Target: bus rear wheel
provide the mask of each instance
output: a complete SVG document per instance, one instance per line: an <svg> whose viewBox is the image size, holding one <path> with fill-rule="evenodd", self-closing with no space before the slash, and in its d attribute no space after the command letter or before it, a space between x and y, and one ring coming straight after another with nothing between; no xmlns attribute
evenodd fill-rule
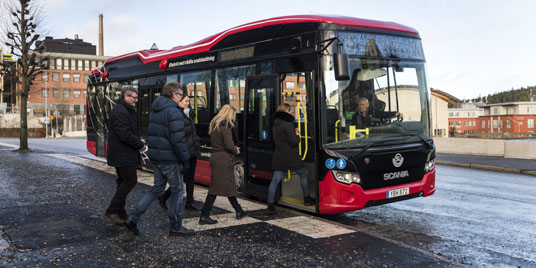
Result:
<svg viewBox="0 0 536 268"><path fill-rule="evenodd" d="M234 165L234 173L236 186L239 193L243 193L245 189L245 177L244 166L243 162L239 161L236 161Z"/></svg>

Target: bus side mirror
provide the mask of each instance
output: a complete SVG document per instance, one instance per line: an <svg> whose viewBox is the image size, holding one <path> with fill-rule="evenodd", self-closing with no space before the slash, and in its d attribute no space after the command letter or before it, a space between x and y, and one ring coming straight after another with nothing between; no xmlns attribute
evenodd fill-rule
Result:
<svg viewBox="0 0 536 268"><path fill-rule="evenodd" d="M337 81L348 80L350 79L349 73L348 58L348 54L334 53L333 56L333 62L334 68L335 78Z"/></svg>

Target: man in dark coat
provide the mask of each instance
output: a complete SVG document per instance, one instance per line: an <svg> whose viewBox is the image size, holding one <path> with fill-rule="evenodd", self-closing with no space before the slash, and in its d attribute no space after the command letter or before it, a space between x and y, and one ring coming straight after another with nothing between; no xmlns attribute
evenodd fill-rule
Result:
<svg viewBox="0 0 536 268"><path fill-rule="evenodd" d="M137 204L134 211L130 216L125 226L136 235L140 234L136 226L140 218L154 200L163 193L167 182L171 190L171 194L169 202L168 216L170 225L169 236L179 236L194 235L193 231L183 227L181 214L182 210L182 203L184 192L183 177L182 173L190 158L185 138L183 111L179 107L180 101L187 96L185 95L177 82L167 82L163 88L162 95L153 102L149 118L148 133L148 143L149 149L147 154L153 165L154 173L154 185Z"/></svg>
<svg viewBox="0 0 536 268"><path fill-rule="evenodd" d="M117 184L116 191L105 214L105 218L117 224L122 223L127 220L128 216L125 210L126 197L132 189L137 184L137 174L136 169L139 164L140 152L145 149L145 141L138 136L138 126L134 108L138 100L138 90L131 86L123 86L121 90L122 96L109 114L108 129L107 158L107 164L116 168L117 177L116 184Z"/></svg>
<svg viewBox="0 0 536 268"><path fill-rule="evenodd" d="M295 119L291 112L289 104L283 103L278 107L278 111L274 115L273 138L275 146L275 151L273 156L272 165L274 172L272 180L269 187L268 198L268 208L269 212L275 212L274 202L276 189L283 177L287 174L288 170L296 171L300 177L300 182L304 197L304 205L309 206L314 204L314 199L309 196L307 180L307 171L303 166L303 162L298 152L298 146L300 141L299 130L294 128L294 121Z"/></svg>

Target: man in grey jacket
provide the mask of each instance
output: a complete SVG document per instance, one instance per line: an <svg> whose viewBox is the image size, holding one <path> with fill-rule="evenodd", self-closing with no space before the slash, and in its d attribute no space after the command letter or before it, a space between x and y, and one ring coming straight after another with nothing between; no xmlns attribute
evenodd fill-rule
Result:
<svg viewBox="0 0 536 268"><path fill-rule="evenodd" d="M164 85L162 95L153 102L149 119L147 144L149 148L147 154L153 165L154 171L154 185L150 191L138 202L134 211L130 216L126 224L127 229L138 235L137 223L142 215L156 198L161 195L164 190L167 182L171 190L168 213L170 225L169 236L183 236L194 235L193 230L186 229L182 225L182 202L184 194L183 173L184 167L190 158L185 138L184 121L183 114L178 105L181 100L185 96L179 84L175 82L169 82Z"/></svg>

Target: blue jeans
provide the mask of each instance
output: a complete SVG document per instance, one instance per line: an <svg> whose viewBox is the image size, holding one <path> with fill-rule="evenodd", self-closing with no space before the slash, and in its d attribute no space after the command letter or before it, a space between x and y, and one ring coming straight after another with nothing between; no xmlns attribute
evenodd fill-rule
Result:
<svg viewBox="0 0 536 268"><path fill-rule="evenodd" d="M276 171L278 170L274 171L273 176L271 182L269 186L268 199L268 203L272 204L274 203L275 195L276 190L283 177L287 175L288 171ZM308 190L307 177L307 170L304 168L299 168L297 169L293 169L300 177L300 182L302 189L304 197L309 196Z"/></svg>
<svg viewBox="0 0 536 268"><path fill-rule="evenodd" d="M182 217L181 219L183 197L184 195L184 190L182 170L182 164L157 164L153 163L154 173L154 185L137 204L134 211L129 218L132 222L137 223L141 217L153 201L164 192L167 182L171 191L171 195L168 201L169 206L168 210L168 214L171 230L178 230L182 225Z"/></svg>

